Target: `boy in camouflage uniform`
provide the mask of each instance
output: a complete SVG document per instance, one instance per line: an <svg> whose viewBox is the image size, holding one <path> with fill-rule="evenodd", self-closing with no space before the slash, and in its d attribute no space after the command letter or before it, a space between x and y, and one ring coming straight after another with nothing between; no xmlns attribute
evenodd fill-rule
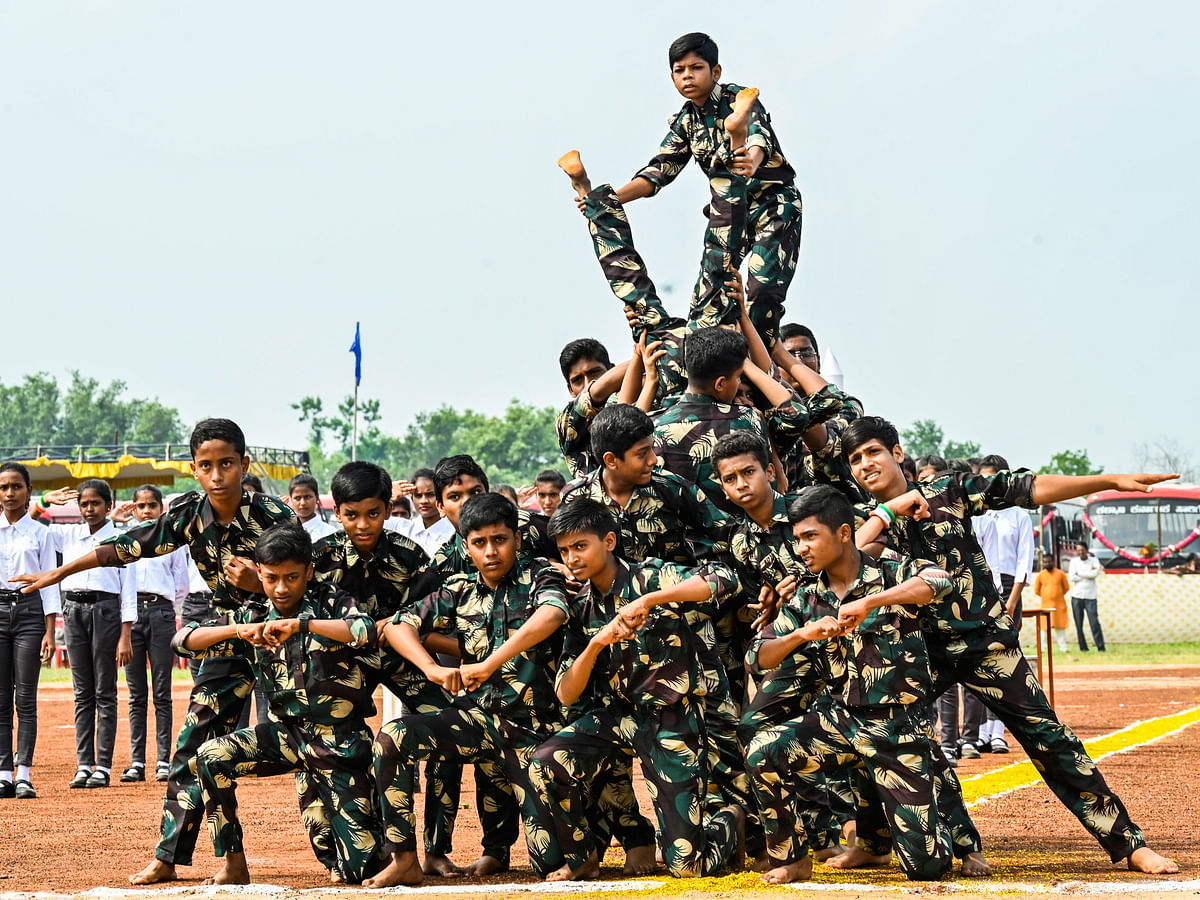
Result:
<svg viewBox="0 0 1200 900"><path fill-rule="evenodd" d="M952 575L953 591L920 611L934 680L927 702L931 703L952 684L961 683L999 718L1027 752L1053 792L1116 861L1125 859L1132 870L1153 873L1174 873L1179 867L1149 848L1143 834L1089 757L1076 735L1055 715L1020 649L1016 629L1007 613L972 529L971 518L989 510L1017 506L1032 508L1103 490L1150 492L1153 485L1179 476L1159 474L1121 474L1085 476L1037 475L1024 470L1002 470L989 477L967 473L950 473L925 484L908 483L900 466L903 454L895 427L879 417L863 417L849 425L842 437L842 452L856 480L871 494L876 504L855 537L860 547L874 556L889 548L913 557L929 559Z"/></svg>
<svg viewBox="0 0 1200 900"><path fill-rule="evenodd" d="M265 618L256 610L243 607L205 624L191 623L177 634L172 644L183 657L207 659L241 657L252 666L269 697L271 716L267 723L204 742L197 751L196 768L215 855L226 859L213 884L250 883L235 793L237 777L263 777L302 770L326 811L333 838L336 880L355 884L378 868L380 838L373 806L373 784L369 774L371 732L365 720L376 712L371 697L374 669L378 668L376 623L351 596L329 585L312 582L312 540L300 525L284 523L264 532L254 551L259 574L272 606Z"/></svg>
<svg viewBox="0 0 1200 900"><path fill-rule="evenodd" d="M560 450L567 464L572 478L578 478L595 469L598 465L590 450L590 423L595 414L611 400L615 400L627 370L628 362L613 366L606 347L594 338L581 338L569 342L560 353L558 362L572 400L556 416L556 429Z"/></svg>
<svg viewBox="0 0 1200 900"><path fill-rule="evenodd" d="M541 800L542 828L556 835L566 862L550 879L561 880L595 877L600 851L587 824L585 794L588 781L611 764L614 756L638 757L655 800L660 846L668 872L677 877L707 874L743 861L745 811L731 805L714 814L708 810L708 767L704 750L704 695L707 685L701 659L705 649L686 617L685 605L711 604L738 588L735 579L718 565L704 566L697 575L672 563L629 565L615 555L618 526L601 503L580 497L561 507L550 523L565 563L583 586L574 598L555 689L565 706L585 697L583 713L535 751L529 769L530 781Z"/></svg>

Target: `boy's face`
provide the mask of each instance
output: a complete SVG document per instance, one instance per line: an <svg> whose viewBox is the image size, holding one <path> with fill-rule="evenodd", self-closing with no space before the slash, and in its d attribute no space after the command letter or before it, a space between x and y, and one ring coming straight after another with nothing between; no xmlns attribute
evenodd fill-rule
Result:
<svg viewBox="0 0 1200 900"><path fill-rule="evenodd" d="M247 456L239 455L231 443L221 440L209 440L199 445L193 456L193 472L205 493L214 503L236 505L242 493L241 481L248 468L249 460Z"/></svg>
<svg viewBox="0 0 1200 900"><path fill-rule="evenodd" d="M258 575L265 591L276 611L282 616L290 616L296 612L313 573L313 564L289 561L271 565L261 563L257 564Z"/></svg>
<svg viewBox="0 0 1200 900"><path fill-rule="evenodd" d="M157 519L162 513L162 504L155 495L147 491L143 491L137 494L134 501L136 518L141 522Z"/></svg>
<svg viewBox="0 0 1200 900"><path fill-rule="evenodd" d="M519 535L511 530L507 525L497 523L472 530L465 538L466 547L472 561L486 584L494 588L513 568L516 564L520 540Z"/></svg>
<svg viewBox="0 0 1200 900"><path fill-rule="evenodd" d="M759 461L751 454L744 454L719 460L717 465L718 475L723 491L728 499L743 509L753 509L772 497L773 493L771 482L773 475L773 467L769 464L765 470Z"/></svg>
<svg viewBox="0 0 1200 900"><path fill-rule="evenodd" d="M89 489L80 493L77 501L81 516L86 524L93 529L102 526L110 509L109 505L95 489Z"/></svg>
<svg viewBox="0 0 1200 900"><path fill-rule="evenodd" d="M567 377L568 389L571 397L575 398L607 371L606 367L600 362L594 359L580 359L568 370Z"/></svg>
<svg viewBox="0 0 1200 900"><path fill-rule="evenodd" d="M783 343L785 348L792 356L815 372L820 374L820 357L810 338L805 335L798 335L787 339Z"/></svg>
<svg viewBox="0 0 1200 900"><path fill-rule="evenodd" d="M313 518L316 514L319 498L307 485L301 485L292 490L289 496L291 506L301 521L306 522Z"/></svg>
<svg viewBox="0 0 1200 900"><path fill-rule="evenodd" d="M536 498L543 514L550 517L558 507L561 500L562 489L552 482L536 482Z"/></svg>
<svg viewBox="0 0 1200 900"><path fill-rule="evenodd" d="M749 381L743 376L739 381L739 386L733 402L739 405L746 406L754 406L753 398Z"/></svg>
<svg viewBox="0 0 1200 900"><path fill-rule="evenodd" d="M390 510L390 503L379 498L370 498L363 500L342 503L335 509L338 519L355 548L361 552L372 552L378 543Z"/></svg>
<svg viewBox="0 0 1200 900"><path fill-rule="evenodd" d="M562 561L577 581L584 582L602 573L608 565L617 543L617 535L611 531L603 537L589 532L570 532L556 538Z"/></svg>
<svg viewBox="0 0 1200 900"><path fill-rule="evenodd" d="M463 475L445 487L438 505L439 512L449 520L457 531L459 514L463 505L472 497L487 492L481 480L469 475Z"/></svg>
<svg viewBox="0 0 1200 900"><path fill-rule="evenodd" d="M813 515L794 524L792 528L798 551L803 561L813 573L820 573L838 561L854 537L849 526L842 525L835 531L823 524Z"/></svg>
<svg viewBox="0 0 1200 900"><path fill-rule="evenodd" d="M7 513L23 515L27 510L29 503L30 490L21 474L13 469L0 472L0 507Z"/></svg>
<svg viewBox="0 0 1200 900"><path fill-rule="evenodd" d="M707 100L721 74L721 65L712 67L698 55L692 51L672 65L672 78L675 88L681 95L699 106Z"/></svg>
<svg viewBox="0 0 1200 900"><path fill-rule="evenodd" d="M713 395L719 402L730 404L734 402L741 387L741 383L744 372L744 366L740 366L730 376L717 378L713 386Z"/></svg>
<svg viewBox="0 0 1200 900"><path fill-rule="evenodd" d="M937 474L937 470L932 466L927 465L920 469L917 474L917 481L924 483L931 481Z"/></svg>
<svg viewBox="0 0 1200 900"><path fill-rule="evenodd" d="M421 477L415 483L415 489L411 498L418 514L424 520L439 518L434 482L429 477Z"/></svg>
<svg viewBox="0 0 1200 900"><path fill-rule="evenodd" d="M653 436L646 436L628 449L623 458L619 458L612 452L605 453L603 461L606 469L623 482L639 486L645 486L651 482L653 470L658 460L653 448Z"/></svg>
<svg viewBox="0 0 1200 900"><path fill-rule="evenodd" d="M849 455L847 460L853 476L858 483L875 497L889 497L894 493L902 490L906 483L900 463L903 458L903 452L900 446L889 449L878 439L872 438L854 449Z"/></svg>

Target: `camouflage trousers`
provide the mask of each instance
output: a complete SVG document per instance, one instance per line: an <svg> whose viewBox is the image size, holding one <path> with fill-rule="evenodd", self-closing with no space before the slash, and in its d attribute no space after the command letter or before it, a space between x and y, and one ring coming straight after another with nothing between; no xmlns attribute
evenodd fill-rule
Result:
<svg viewBox="0 0 1200 900"><path fill-rule="evenodd" d="M1143 832L1132 820L1120 799L1111 789L1073 731L1058 720L1017 643L1017 637L1004 616L996 628L979 635L947 641L936 635L926 634L934 683L930 702L954 683L962 684L1002 721L1024 749L1055 795L1093 835L1115 863L1146 844Z"/></svg>
<svg viewBox="0 0 1200 900"><path fill-rule="evenodd" d="M198 749L196 767L210 834L216 856L244 851L242 827L237 816L236 779L243 777L265 777L303 771L328 815L336 861L329 868L338 872L346 883L355 884L377 871L382 860L379 827L374 808L374 785L369 771L371 734L364 722L361 728L346 727L332 728L307 724L270 722L207 741Z"/></svg>
<svg viewBox="0 0 1200 900"><path fill-rule="evenodd" d="M797 814L800 807L822 803L825 795L806 776L855 766L863 768L876 788L901 868L910 880L936 880L947 872L953 861L949 826L938 804L931 767L932 755L937 752L907 708L853 710L833 701L786 723L773 725L755 735L747 752L747 761L767 829L768 852L773 862L784 864L805 858L810 850Z"/></svg>
<svg viewBox="0 0 1200 900"><path fill-rule="evenodd" d="M567 867L578 868L594 853L603 853L588 825L585 800L590 779L610 766L616 756L638 757L655 806L659 844L668 871L677 878L711 874L730 864L739 844L735 815L727 809L713 814L707 810L708 768L704 757L705 733L703 714L697 700L686 697L672 707L592 708L536 749L529 766L529 780L540 801L541 829L557 836Z"/></svg>
<svg viewBox="0 0 1200 900"><path fill-rule="evenodd" d="M156 858L171 865L190 865L203 815L203 804L195 767L196 754L201 745L214 738L227 735L234 731L255 685L255 678L249 662L239 657L217 657L202 660L196 673L188 710L178 735L171 763L160 829L160 839L155 852Z"/></svg>

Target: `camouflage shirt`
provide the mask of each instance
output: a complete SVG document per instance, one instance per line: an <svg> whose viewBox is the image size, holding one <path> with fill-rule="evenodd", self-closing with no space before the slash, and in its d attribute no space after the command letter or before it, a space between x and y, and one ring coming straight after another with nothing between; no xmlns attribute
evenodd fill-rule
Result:
<svg viewBox="0 0 1200 900"><path fill-rule="evenodd" d="M440 589L397 613L392 621L409 624L420 633L456 633L463 663L481 663L524 625L540 607L551 606L569 615L565 580L559 572L542 559L518 563L493 591L476 574L450 576ZM561 631L503 664L487 683L471 694L481 708L538 733L557 732L562 724L562 712L553 687L561 643Z"/></svg>
<svg viewBox="0 0 1200 900"><path fill-rule="evenodd" d="M689 392L682 393L678 401L655 414L655 450L661 460L662 468L696 485L724 512L735 515L739 509L725 497L711 459L712 450L718 439L734 431L751 431L766 444L768 439L762 414L750 407L721 403L707 395Z"/></svg>
<svg viewBox="0 0 1200 900"><path fill-rule="evenodd" d="M521 539L519 559L525 563L537 558L559 559L557 545L548 535L548 517L525 509L518 509L518 532ZM457 534L443 544L433 558L429 567L441 580L456 574L471 574L476 571L462 536ZM423 578L421 584L423 589L428 582Z"/></svg>
<svg viewBox="0 0 1200 900"><path fill-rule="evenodd" d="M795 494L784 495L774 492L771 525L765 529L742 510L729 526L729 550L736 564L739 577L747 591L753 590L757 600L757 593L763 584L776 585L789 575L795 575L800 582L811 581L813 577L798 553L791 524L788 519L788 507L796 498Z"/></svg>
<svg viewBox="0 0 1200 900"><path fill-rule="evenodd" d="M173 638L173 647L180 656L195 658L242 656L252 664L260 683L266 687L272 716L284 722L339 728L362 729L363 719L376 714L367 673L378 667L376 624L372 617L360 609L354 598L329 584L310 583L296 615L306 613L319 620L344 619L350 626L352 641L347 645L313 633L294 635L278 648L261 648L236 638L217 643L206 649L193 651L183 645L196 627L225 626L281 619L272 605L267 615L256 605L230 610L214 621L187 624Z"/></svg>
<svg viewBox="0 0 1200 900"><path fill-rule="evenodd" d="M600 461L595 460L590 448L590 422L604 405L597 405L591 395L590 385L567 404L557 415L555 426L561 452L569 468L572 478L580 477L598 466ZM609 405L618 399L614 393L609 399Z"/></svg>
<svg viewBox="0 0 1200 900"><path fill-rule="evenodd" d="M708 654L688 617L688 608L704 604L667 604L654 607L634 638L604 648L598 656L589 683L589 695L598 705L671 706L684 697L703 697L707 692L702 659ZM566 630L558 676L560 681L589 643L614 618L621 607L645 595L682 582L696 574L707 580L712 594L711 606L739 588L736 579L726 568L712 564L692 570L674 564L655 561L633 566L618 558L616 578L608 594L601 594L590 582L582 587L571 600L571 615Z"/></svg>
<svg viewBox="0 0 1200 900"><path fill-rule="evenodd" d="M620 546L618 552L626 560L638 563L650 558L690 565L724 551L725 547L717 532L728 523L728 517L711 502L702 490L669 472L654 470L649 484L635 488L626 506L622 507L608 495L603 479L603 470L598 469L566 486L562 496L563 503L578 497L588 497L605 505L619 525Z"/></svg>
<svg viewBox="0 0 1200 900"><path fill-rule="evenodd" d="M1003 618L1002 627L1012 626L972 527L971 518L989 510L1016 506L1033 508L1032 490L1035 476L1026 470L1012 471L1002 470L990 477L975 474L949 473L924 484L909 484L908 489L916 489L928 501L930 517L919 521L902 516L879 538L891 549L902 555L917 559L927 559L951 574L953 589L921 610L922 623L929 635L940 635L942 640L989 628Z"/></svg>
<svg viewBox="0 0 1200 900"><path fill-rule="evenodd" d="M245 591L225 582L224 567L233 556L253 559L257 539L267 528L282 522L299 522L295 513L278 498L266 494L243 492L241 503L231 523L225 526L217 522L206 495L200 492L189 492L176 499L160 517L102 542L96 552L102 566L126 565L148 556L165 556L186 545L199 572L213 592L215 606L222 610L237 608L249 600L266 603L265 595Z"/></svg>
<svg viewBox="0 0 1200 900"><path fill-rule="evenodd" d="M430 562L423 549L409 538L385 528L371 557L362 556L346 532L340 531L323 538L314 545L314 576L316 581L330 583L355 597L362 611L377 619L390 617L409 603L411 585L417 575Z"/></svg>
<svg viewBox="0 0 1200 900"><path fill-rule="evenodd" d="M785 472L789 490L795 492L806 486L817 484L829 484L837 488L854 503L866 502L870 497L855 481L846 462L842 459L840 436L850 423L864 414L861 402L831 384L809 396L808 401L814 415L808 425L825 424L827 432L826 446L814 454L803 442L803 432L782 423L768 420L768 425Z"/></svg>
<svg viewBox="0 0 1200 900"><path fill-rule="evenodd" d="M849 707L907 706L924 701L931 687L928 656L920 622L919 607L888 605L870 611L862 623L847 634L822 642L833 696ZM829 586L826 572L797 594L797 604L785 606L776 625L776 634L786 634L807 623L828 616L837 617L841 604L879 593L917 576L930 586L937 600L952 590L950 575L929 562L892 557L876 560L862 553L859 576L842 599Z"/></svg>

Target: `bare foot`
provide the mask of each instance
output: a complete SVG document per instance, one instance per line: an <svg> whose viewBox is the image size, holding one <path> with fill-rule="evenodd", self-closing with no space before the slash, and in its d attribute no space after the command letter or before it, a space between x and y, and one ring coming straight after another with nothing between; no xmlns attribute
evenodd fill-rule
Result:
<svg viewBox="0 0 1200 900"><path fill-rule="evenodd" d="M580 156L579 150L572 150L562 156L558 161L558 165L570 177L571 183L580 198L584 197L593 189Z"/></svg>
<svg viewBox="0 0 1200 900"><path fill-rule="evenodd" d="M855 847L857 835L856 828L856 823L853 819L842 825L842 843L847 847Z"/></svg>
<svg viewBox="0 0 1200 900"><path fill-rule="evenodd" d="M889 866L891 861L891 854L872 855L855 847L851 847L841 854L827 860L826 864L832 868L847 869Z"/></svg>
<svg viewBox="0 0 1200 900"><path fill-rule="evenodd" d="M1148 846L1143 846L1132 853L1128 858L1128 866L1130 870L1151 874L1174 874L1180 871L1178 865L1172 860L1162 856L1152 850Z"/></svg>
<svg viewBox="0 0 1200 900"><path fill-rule="evenodd" d="M177 873L174 865L155 859L141 871L129 876L129 882L134 885L143 885L173 881L177 879Z"/></svg>
<svg viewBox="0 0 1200 900"><path fill-rule="evenodd" d="M731 140L731 148L736 151L745 145L752 108L759 95L758 88L747 88L740 91L736 96L731 113L724 120L725 129Z"/></svg>
<svg viewBox="0 0 1200 900"><path fill-rule="evenodd" d="M457 866L446 856L439 854L426 854L422 868L424 875L447 877L456 877L463 874L463 870Z"/></svg>
<svg viewBox="0 0 1200 900"><path fill-rule="evenodd" d="M329 878L331 883L336 884L340 884L344 881L339 872L335 869L329 869Z"/></svg>
<svg viewBox="0 0 1200 900"><path fill-rule="evenodd" d="M785 884L810 879L812 875L813 863L811 857L806 857L802 860L772 869L762 875L761 879L764 883L775 884Z"/></svg>
<svg viewBox="0 0 1200 900"><path fill-rule="evenodd" d="M986 860L981 852L972 852L962 859L961 866L961 874L965 877L983 877L990 876L992 872L991 866Z"/></svg>
<svg viewBox="0 0 1200 900"><path fill-rule="evenodd" d="M597 855L593 853L585 862L573 871L567 865L547 875L545 881L554 882L584 880L594 880L599 878L599 868Z"/></svg>
<svg viewBox="0 0 1200 900"><path fill-rule="evenodd" d="M731 812L734 818L736 833L735 847L730 860L730 867L735 871L743 871L746 867L746 843L745 836L746 814L744 809L740 805L730 804L722 809L722 812Z"/></svg>
<svg viewBox="0 0 1200 900"><path fill-rule="evenodd" d="M815 860L823 862L833 857L844 854L848 848L839 843L831 847L816 851L812 855Z"/></svg>
<svg viewBox="0 0 1200 900"><path fill-rule="evenodd" d="M509 865L494 857L484 854L478 860L471 864L464 870L466 874L475 877L483 877L508 871Z"/></svg>
<svg viewBox="0 0 1200 900"><path fill-rule="evenodd" d="M386 867L374 876L363 881L362 886L366 888L378 888L389 887L402 884L411 886L420 885L423 880L423 873L417 859L416 851L393 852L391 860Z"/></svg>
<svg viewBox="0 0 1200 900"><path fill-rule="evenodd" d="M631 848L626 855L626 860L622 873L627 876L649 875L655 873L658 867L655 858L655 848L653 844Z"/></svg>
<svg viewBox="0 0 1200 900"><path fill-rule="evenodd" d="M206 883L215 885L236 884L250 884L251 880L244 852L228 852L225 857L224 866L210 879L206 879Z"/></svg>
<svg viewBox="0 0 1200 900"><path fill-rule="evenodd" d="M775 867L767 852L764 851L755 857L751 867L752 871L762 873L766 872Z"/></svg>

